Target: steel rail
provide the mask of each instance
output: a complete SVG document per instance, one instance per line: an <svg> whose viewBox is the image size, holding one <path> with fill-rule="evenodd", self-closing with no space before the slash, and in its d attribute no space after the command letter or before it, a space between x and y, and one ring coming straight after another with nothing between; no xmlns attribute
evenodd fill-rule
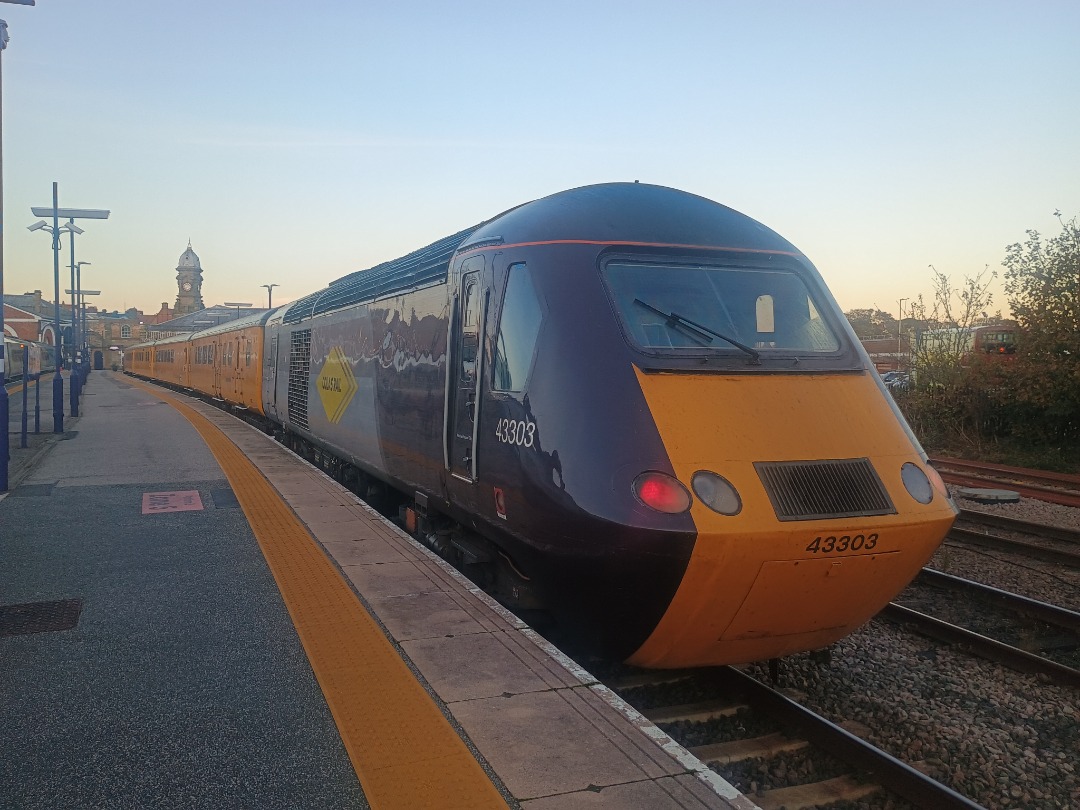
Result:
<svg viewBox="0 0 1080 810"><path fill-rule="evenodd" d="M953 526L945 539L984 547L1012 552L1019 552L1029 557L1043 561L1074 567L1080 567L1080 553L1061 549L1055 549L1023 541L1010 539L987 533L961 528Z"/></svg>
<svg viewBox="0 0 1080 810"><path fill-rule="evenodd" d="M750 676L731 667L721 667L711 674L725 690L734 691L782 723L795 727L806 740L861 770L869 773L876 783L920 807L950 809L978 810L982 806L817 714Z"/></svg>
<svg viewBox="0 0 1080 810"><path fill-rule="evenodd" d="M1080 492L1080 475L1076 475L1029 468L1023 468L1005 465L947 458L935 458L930 461L940 471L940 467L951 467L958 470L963 470L1004 479L1012 477L1037 481Z"/></svg>
<svg viewBox="0 0 1080 810"><path fill-rule="evenodd" d="M940 475L946 482L962 487L976 489L1007 489L1015 492L1022 496L1047 502L1073 507L1080 507L1080 494L1073 490L1058 489L1042 486L995 479L990 479L940 470Z"/></svg>
<svg viewBox="0 0 1080 810"><path fill-rule="evenodd" d="M1080 613L1064 608L980 583L931 569L924 568L914 582L944 589L972 594L1023 615L1075 632L1080 633Z"/></svg>
<svg viewBox="0 0 1080 810"><path fill-rule="evenodd" d="M889 603L877 616L898 624L911 627L922 634L959 647L965 651L1024 673L1045 675L1058 683L1080 688L1080 671L1028 652L1024 651L982 635L894 603Z"/></svg>
<svg viewBox="0 0 1080 810"><path fill-rule="evenodd" d="M1021 520L979 510L961 509L959 519L961 521L1058 540L1080 544L1080 530L1071 529Z"/></svg>

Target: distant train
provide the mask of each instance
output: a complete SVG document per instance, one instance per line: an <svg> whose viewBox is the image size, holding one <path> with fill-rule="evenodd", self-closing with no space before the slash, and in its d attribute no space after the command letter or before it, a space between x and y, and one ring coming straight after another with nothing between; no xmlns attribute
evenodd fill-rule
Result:
<svg viewBox="0 0 1080 810"><path fill-rule="evenodd" d="M918 335L919 352L925 356L932 356L939 351L948 355L963 358L982 355L1013 355L1016 350L1019 326L1012 322L963 328L959 327L943 328L924 331Z"/></svg>
<svg viewBox="0 0 1080 810"><path fill-rule="evenodd" d="M972 344L972 351L985 354L1012 355L1016 350L1016 340L1019 327L1015 324L999 324L975 327Z"/></svg>
<svg viewBox="0 0 1080 810"><path fill-rule="evenodd" d="M49 344L33 341L23 340L9 336L4 336L5 354L5 381L12 382L22 380L26 371L24 364L27 354L29 358L29 371L31 375L48 372L55 371L55 347Z"/></svg>
<svg viewBox="0 0 1080 810"><path fill-rule="evenodd" d="M457 564L498 599L513 608L545 611L599 653L648 668L749 662L824 647L863 625L908 583L936 550L957 512L812 263L776 233L734 210L686 192L632 182L572 189L526 204L396 260L351 274L285 307L195 333L141 344L126 351L125 372L210 396L274 431L281 440L399 518L408 532Z"/></svg>

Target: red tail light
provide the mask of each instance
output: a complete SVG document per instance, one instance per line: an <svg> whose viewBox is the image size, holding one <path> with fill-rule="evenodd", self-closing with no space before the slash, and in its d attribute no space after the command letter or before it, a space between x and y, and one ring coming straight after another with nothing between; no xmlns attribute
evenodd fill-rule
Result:
<svg viewBox="0 0 1080 810"><path fill-rule="evenodd" d="M691 504L691 496L684 486L676 479L663 473L655 472L646 472L638 476L634 481L633 488L635 494L641 502L653 509L664 513L675 514L687 511Z"/></svg>

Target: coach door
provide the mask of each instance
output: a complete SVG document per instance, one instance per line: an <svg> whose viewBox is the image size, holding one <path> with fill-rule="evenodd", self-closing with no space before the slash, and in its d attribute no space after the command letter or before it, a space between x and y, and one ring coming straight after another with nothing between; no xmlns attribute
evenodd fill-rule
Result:
<svg viewBox="0 0 1080 810"><path fill-rule="evenodd" d="M222 398L223 394L221 381L223 364L226 358L225 357L227 346L227 342L223 341L220 346L216 340L211 345L211 356L213 376L213 393L218 398ZM221 351L217 352L220 347Z"/></svg>
<svg viewBox="0 0 1080 810"><path fill-rule="evenodd" d="M277 373L279 337L276 331L271 339L269 352L266 353L266 372L263 383L269 387L264 389L264 401L270 403L274 414L278 415L277 402Z"/></svg>
<svg viewBox="0 0 1080 810"><path fill-rule="evenodd" d="M231 363L233 379L233 401L237 402L242 400L241 394L243 388L241 376L242 375L241 354L241 339L237 336Z"/></svg>
<svg viewBox="0 0 1080 810"><path fill-rule="evenodd" d="M484 324L486 315L486 295L482 281L484 260L481 255L466 260L461 269L461 281L454 299L450 326L452 354L448 367L447 382L448 451L447 466L454 477L472 482L476 479L477 462L476 457L480 399L478 395L482 385Z"/></svg>

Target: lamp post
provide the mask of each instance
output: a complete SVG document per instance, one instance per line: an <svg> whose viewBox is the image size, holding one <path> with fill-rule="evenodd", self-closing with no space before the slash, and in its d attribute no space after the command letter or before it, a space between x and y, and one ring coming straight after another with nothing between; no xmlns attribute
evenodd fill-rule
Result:
<svg viewBox="0 0 1080 810"><path fill-rule="evenodd" d="M240 308L249 308L253 305L251 303L231 302L224 302L223 306L232 307L236 307L237 311L237 319L241 318L240 317Z"/></svg>
<svg viewBox="0 0 1080 810"><path fill-rule="evenodd" d="M60 301L59 266L60 236L62 232L81 233L83 230L74 225L75 218L107 219L110 213L108 210L89 209L58 208L58 184L53 182L53 203L51 207L32 207L31 211L36 216L52 216L54 224L50 227L43 219L27 228L32 231L43 230L50 232L53 238L55 305L55 325L57 354L56 373L53 384L54 433L63 433L63 380L61 372ZM78 408L77 395L72 395L72 416L78 416ZM68 218L69 222L63 226L58 225L60 216ZM74 242L72 237L72 251Z"/></svg>
<svg viewBox="0 0 1080 810"><path fill-rule="evenodd" d="M78 310L77 321L79 325L79 334L81 339L79 345L82 357L79 365L80 385L84 385L89 372L89 366L87 362L87 353L88 341L86 332L85 307L81 284L81 267L92 263L87 261L76 262L76 270L75 289L78 296Z"/></svg>
<svg viewBox="0 0 1080 810"><path fill-rule="evenodd" d="M63 380L61 372L62 362L60 319L59 256L61 231L58 221L58 192L57 183L53 182L53 227L48 226L43 220L29 227L29 230L43 230L51 232L54 256L54 347L56 352L55 373L53 381L53 425L54 433L63 433Z"/></svg>
<svg viewBox="0 0 1080 810"><path fill-rule="evenodd" d="M900 371L900 366L902 354L902 331L903 309L903 303L910 299L902 298L900 300L899 298L900 316L898 323L898 339L897 362L897 370Z"/></svg>
<svg viewBox="0 0 1080 810"><path fill-rule="evenodd" d="M3 338L5 334L4 315L3 205L2 162L2 58L0 58L0 429L3 435L3 444L0 448L0 492L7 492L9 487L9 400L6 388L5 350ZM0 55L6 48L9 38L6 21L0 19ZM0 0L2 2L24 5L34 5L34 0Z"/></svg>
<svg viewBox="0 0 1080 810"><path fill-rule="evenodd" d="M70 251L71 289L69 290L71 297L71 314L70 379L69 383L71 416L76 418L79 414L79 399L81 392L81 379L77 365L77 354L81 344L79 336L76 308L76 288L75 277L76 273L75 252L75 234L83 234L84 230L75 225L73 217L68 219L67 227L70 237Z"/></svg>
<svg viewBox="0 0 1080 810"><path fill-rule="evenodd" d="M279 285L275 283L259 285L268 290L268 309L272 309L272 289Z"/></svg>
<svg viewBox="0 0 1080 810"><path fill-rule="evenodd" d="M77 286L74 292L78 295L77 312L77 318L80 324L79 331L82 341L78 346L78 350L81 356L81 360L77 367L84 378L81 382L85 385L85 376L88 371L85 367L87 363L88 349L88 336L85 319L85 296L92 295L99 295L102 291L85 290L78 286L79 280L77 275ZM65 294L71 294L73 290L65 290ZM79 262L79 265L91 263L89 262Z"/></svg>

